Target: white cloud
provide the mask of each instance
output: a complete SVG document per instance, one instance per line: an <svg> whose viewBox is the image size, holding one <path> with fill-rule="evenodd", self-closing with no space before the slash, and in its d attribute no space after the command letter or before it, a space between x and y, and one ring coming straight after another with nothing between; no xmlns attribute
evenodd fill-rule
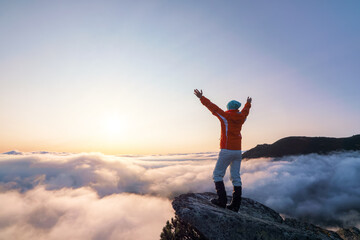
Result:
<svg viewBox="0 0 360 240"><path fill-rule="evenodd" d="M244 163L242 167L242 177L245 189L244 194L256 199L280 212L289 216L295 217L318 224L326 226L347 226L356 225L360 227L360 152L348 152L346 153L338 153L330 155L320 155L314 154L292 157L284 157L273 161L273 159L255 159Z"/></svg>
<svg viewBox="0 0 360 240"><path fill-rule="evenodd" d="M98 239L157 239L164 224L174 214L169 199L156 197L124 193L109 195L100 199L95 192L89 188L83 187L77 189L65 188L58 190L46 190L43 186L39 186L22 194L15 191L11 191L0 194L0 205L3 207L0 215L0 234L2 239Z"/></svg>
<svg viewBox="0 0 360 240"><path fill-rule="evenodd" d="M148 239L158 238L164 223L174 214L171 205L171 198L181 193L215 191L211 177L217 154L213 153L141 156L111 156L98 153L69 154L43 153L23 153L18 155L0 154L0 205L5 207L0 213L0 236L9 236L15 234L20 238L51 239L65 238L80 239ZM276 159L255 159L242 162L241 170L244 196L253 198L286 215L299 218L329 227L360 225L360 152L348 152L322 156L317 154ZM228 173L225 178L228 194L232 194Z"/></svg>
<svg viewBox="0 0 360 240"><path fill-rule="evenodd" d="M211 179L211 174L213 162L217 154L166 155L168 156L150 156L136 158L111 156L95 153L90 154L70 154L66 155L46 154L38 154L18 155L14 156L4 155L0 155L0 185L2 189L20 189L24 191L32 188L40 183L45 185L47 189L59 189L65 187L77 188L87 186L95 190L100 196L104 196L115 193L120 193L125 192L157 195L167 197L172 197L176 193L191 191L209 191L213 188L207 185ZM191 187L186 183L192 182Z"/></svg>

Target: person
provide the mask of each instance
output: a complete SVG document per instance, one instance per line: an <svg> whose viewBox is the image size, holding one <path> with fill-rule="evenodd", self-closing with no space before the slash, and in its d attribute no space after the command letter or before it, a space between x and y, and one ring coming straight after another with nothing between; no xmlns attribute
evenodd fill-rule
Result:
<svg viewBox="0 0 360 240"><path fill-rule="evenodd" d="M194 94L200 99L201 103L210 110L212 114L216 116L220 120L221 126L221 135L219 156L213 172L213 178L218 197L217 199L211 199L212 203L223 208L227 208L233 211L238 212L241 204L242 186L240 175L240 167L242 158L241 143L242 138L241 133L242 126L244 123L249 113L251 106L252 98L248 97L245 105L241 112L239 110L241 103L235 100L231 100L227 105L227 111L224 111L204 96L202 90L195 89ZM233 185L233 191L231 204L227 205L227 196L223 180L226 170L230 164L230 179Z"/></svg>

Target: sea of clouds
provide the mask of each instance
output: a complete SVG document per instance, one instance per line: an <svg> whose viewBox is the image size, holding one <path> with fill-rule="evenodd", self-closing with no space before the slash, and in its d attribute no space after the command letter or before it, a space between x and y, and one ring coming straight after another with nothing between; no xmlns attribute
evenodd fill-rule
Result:
<svg viewBox="0 0 360 240"><path fill-rule="evenodd" d="M171 204L171 199L180 193L214 191L212 173L218 154L209 153L160 155L143 156L135 155L106 155L99 153L83 153L79 154L38 152L28 153L11 152L0 155L0 239L158 239L163 226L174 214ZM254 199L274 209L285 216L293 217L331 228L355 226L360 227L360 152L346 152L327 155L314 154L279 158L260 158L242 162L241 171L243 186L243 195ZM228 174L224 178L229 196L232 186Z"/></svg>

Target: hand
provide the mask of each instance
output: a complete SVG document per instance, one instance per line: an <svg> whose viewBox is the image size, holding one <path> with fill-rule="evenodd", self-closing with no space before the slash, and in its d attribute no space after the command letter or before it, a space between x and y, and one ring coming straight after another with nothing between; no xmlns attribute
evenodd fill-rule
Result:
<svg viewBox="0 0 360 240"><path fill-rule="evenodd" d="M251 104L252 100L251 96L250 98L249 96L247 99L247 102Z"/></svg>
<svg viewBox="0 0 360 240"><path fill-rule="evenodd" d="M200 92L197 88L196 90L195 88L194 93L198 98L201 98L203 95L203 91L201 90Z"/></svg>

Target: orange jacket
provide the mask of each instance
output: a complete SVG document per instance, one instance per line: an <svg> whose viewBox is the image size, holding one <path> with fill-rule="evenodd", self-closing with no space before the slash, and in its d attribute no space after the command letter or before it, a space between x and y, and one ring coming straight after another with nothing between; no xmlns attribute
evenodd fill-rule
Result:
<svg viewBox="0 0 360 240"><path fill-rule="evenodd" d="M247 102L241 112L238 110L232 110L224 111L216 105L211 102L210 100L203 96L200 99L201 103L207 107L212 113L214 115L220 120L221 126L221 133L220 148L222 149L237 150L241 150L241 141L242 137L240 132L243 124L248 116L251 104Z"/></svg>

